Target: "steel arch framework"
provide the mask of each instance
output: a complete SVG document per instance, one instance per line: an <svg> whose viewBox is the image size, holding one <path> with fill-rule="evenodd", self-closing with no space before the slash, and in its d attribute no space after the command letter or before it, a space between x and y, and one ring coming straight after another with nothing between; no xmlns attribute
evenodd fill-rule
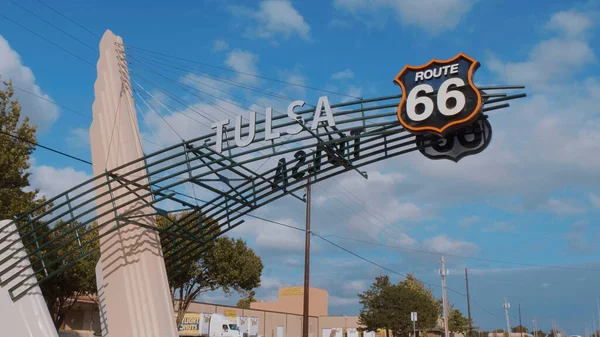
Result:
<svg viewBox="0 0 600 337"><path fill-rule="evenodd" d="M443 143L444 139L436 136L416 137L405 130L397 119L397 109L401 95L370 98L332 105L337 126L320 125L315 131L283 115L272 116L273 127L287 127L296 124L302 125L304 131L279 142L264 140L266 120L256 120L256 148L237 147L233 142L234 126L224 129L223 152L215 151L213 135L206 135L170 146L101 174L70 189L15 219L18 228L11 233L20 232L24 243L21 249L28 254L15 261L17 250L10 253L0 261L0 286L11 285L9 292L14 301L22 297L27 291L73 265L93 252L81 253L92 241L80 242L79 238L92 232L89 225L96 223L98 227L113 226L94 239L99 239L127 225L148 226L135 219L144 216L161 216L171 220L167 228L149 228L160 232L165 263L169 265L184 264L209 248L213 239L244 223L243 216L273 201L289 195L299 200L305 201L297 192L306 187L308 175L312 184L349 171L355 171L367 179L367 174L360 168L376 162ZM77 247L57 255L59 248L49 248L59 237L43 240L57 230L56 226L41 235L35 231L34 223L54 224L60 220L64 221L63 226L69 226L62 235L73 235L66 244L77 241ZM508 107L507 100L523 97L525 94L507 95L496 90L524 88L520 86L482 87L484 99L483 112ZM10 283L26 271L17 265L28 258L34 268L34 274L15 283ZM314 108L295 112L307 122L313 121ZM257 164L276 156L282 157L273 167L262 169L265 163ZM7 237L0 238L0 244L5 243L0 253L9 251L16 242L6 243ZM176 222L168 217L170 213L190 211ZM195 197L195 187L211 195L205 200ZM117 204L111 201L124 196L134 196L131 201ZM152 214L139 214L139 210L149 205L153 210ZM184 193L176 191L183 186L192 186L192 192ZM70 264L62 264L63 259L80 254ZM241 136L248 136L249 122L243 125ZM110 214L112 219L98 224L99 219ZM99 209L109 206L108 210L98 213Z"/></svg>

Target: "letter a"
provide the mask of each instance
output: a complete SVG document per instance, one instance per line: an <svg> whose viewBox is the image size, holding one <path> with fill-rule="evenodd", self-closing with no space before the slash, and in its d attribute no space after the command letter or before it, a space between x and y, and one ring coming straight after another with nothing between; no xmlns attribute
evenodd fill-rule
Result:
<svg viewBox="0 0 600 337"><path fill-rule="evenodd" d="M311 129L313 130L317 129L320 122L322 118L325 118L329 126L336 126L334 118L327 96L321 96L316 107L312 125ZM325 114L326 115L322 116L322 109L325 108Z"/></svg>

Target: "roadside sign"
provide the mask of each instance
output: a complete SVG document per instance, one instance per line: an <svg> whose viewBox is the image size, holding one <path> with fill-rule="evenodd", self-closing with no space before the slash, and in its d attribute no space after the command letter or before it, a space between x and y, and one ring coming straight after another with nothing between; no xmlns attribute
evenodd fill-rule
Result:
<svg viewBox="0 0 600 337"><path fill-rule="evenodd" d="M416 322L417 320L417 312L411 312L411 321Z"/></svg>

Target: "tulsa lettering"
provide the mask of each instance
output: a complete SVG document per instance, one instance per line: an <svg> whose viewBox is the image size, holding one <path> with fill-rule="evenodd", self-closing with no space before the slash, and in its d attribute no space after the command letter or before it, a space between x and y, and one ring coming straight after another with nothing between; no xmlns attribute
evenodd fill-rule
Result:
<svg viewBox="0 0 600 337"><path fill-rule="evenodd" d="M304 121L303 117L295 113L294 109L305 105L304 101L298 100L291 103L287 109L287 116L291 119L303 125L298 125L290 126L285 130L273 130L273 119L271 107L266 108L265 115L265 119L264 140L274 140L286 134L293 135L300 133L303 129ZM311 129L316 130L321 122L326 122L330 126L336 126L335 121L328 98L325 96L320 97L316 106L312 121ZM255 140L256 132L256 112L251 110L250 116L248 136L242 140L242 116L237 116L234 135L234 141L236 146L241 147L247 146ZM224 127L230 123L230 119L224 119L214 123L210 126L216 130L216 146L215 150L221 154L223 147Z"/></svg>

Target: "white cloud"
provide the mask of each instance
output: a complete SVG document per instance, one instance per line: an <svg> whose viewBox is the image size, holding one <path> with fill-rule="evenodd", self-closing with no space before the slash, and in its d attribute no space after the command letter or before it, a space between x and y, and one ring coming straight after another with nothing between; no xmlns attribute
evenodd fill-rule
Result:
<svg viewBox="0 0 600 337"><path fill-rule="evenodd" d="M516 227L505 222L496 222L491 225L483 229L483 232L514 232L516 229Z"/></svg>
<svg viewBox="0 0 600 337"><path fill-rule="evenodd" d="M350 79L354 77L354 74L352 70L350 69L346 69L344 70L333 74L331 78L335 80L337 80Z"/></svg>
<svg viewBox="0 0 600 337"><path fill-rule="evenodd" d="M89 128L75 128L70 130L66 140L69 147L74 148L90 148L90 139Z"/></svg>
<svg viewBox="0 0 600 337"><path fill-rule="evenodd" d="M244 224L231 232L246 237L250 237L254 238L254 243L253 247L260 251L272 253L273 251L282 252L294 253L302 252L305 244L305 237L303 232L282 226L265 222L256 218L248 218ZM282 218L276 219L270 218L270 219L290 226L302 227L290 218Z"/></svg>
<svg viewBox="0 0 600 337"><path fill-rule="evenodd" d="M285 286L281 279L272 277L262 276L261 279L261 288L268 289L277 289L281 287Z"/></svg>
<svg viewBox="0 0 600 337"><path fill-rule="evenodd" d="M581 206L570 200L566 200L556 199L553 198L549 200L542 206L546 209L556 214L561 215L575 215L585 213L585 209Z"/></svg>
<svg viewBox="0 0 600 337"><path fill-rule="evenodd" d="M259 58L259 56L251 52L238 49L230 51L227 55L225 62L228 65L236 71L241 72L237 76L236 80L240 82L255 82L257 79L253 76L245 75L248 74L254 75L258 74L258 69L257 65Z"/></svg>
<svg viewBox="0 0 600 337"><path fill-rule="evenodd" d="M258 9L238 6L230 7L230 10L235 16L248 18L255 21L255 26L246 29L246 36L252 38L260 38L273 40L280 37L286 40L295 35L308 42L311 38L310 31L310 27L303 17L289 0L265 0L260 2Z"/></svg>
<svg viewBox="0 0 600 337"><path fill-rule="evenodd" d="M20 56L12 49L7 40L0 36L0 80L7 81L12 80L14 86L21 88L45 99L52 101L52 99L36 84L35 77L31 69L23 65ZM48 102L28 94L25 92L15 88L15 97L18 98L22 108L22 117L26 116L30 118L32 124L38 126L38 133L43 133L49 129L59 117L59 112L56 106Z"/></svg>
<svg viewBox="0 0 600 337"><path fill-rule="evenodd" d="M596 240L597 236L600 232L596 228L596 237L592 236L589 230L589 221L579 221L572 224L569 232L566 236L566 247L568 252L575 253L592 254L598 251L599 247Z"/></svg>
<svg viewBox="0 0 600 337"><path fill-rule="evenodd" d="M299 259L288 257L287 259L286 257L283 263L286 265L291 266L298 266L302 264L302 263Z"/></svg>
<svg viewBox="0 0 600 337"><path fill-rule="evenodd" d="M62 193L75 186L83 182L92 178L92 176L87 174L84 172L75 170L71 167L57 168L49 166L43 165L40 166L32 165L31 170L32 175L30 181L32 187L40 189L39 194L50 198Z"/></svg>
<svg viewBox="0 0 600 337"><path fill-rule="evenodd" d="M516 62L502 62L493 55L488 58L489 67L501 77L514 83L518 83L534 85L534 89L546 89L555 87L556 81L561 83L574 77L577 73L596 60L594 52L590 45L586 32L592 28L593 22L588 14L571 11L555 13L545 26L550 29L559 33L558 36L541 41L532 48L526 61Z"/></svg>
<svg viewBox="0 0 600 337"><path fill-rule="evenodd" d="M561 81L572 78L576 73L595 60L595 56L593 51L587 41L563 38L560 37L542 41L531 50L527 61L519 62L503 62L499 60L493 55L488 58L487 62L491 70L497 73L502 77L512 83L533 84L535 89L546 89L554 85L554 80L560 79ZM567 49L569 54L564 54Z"/></svg>
<svg viewBox="0 0 600 337"><path fill-rule="evenodd" d="M223 51L229 49L229 45L226 41L220 40L216 40L213 42L213 46L212 51L214 52L218 52Z"/></svg>
<svg viewBox="0 0 600 337"><path fill-rule="evenodd" d="M592 206L597 209L600 209L600 196L596 194L592 193L589 194L589 199Z"/></svg>
<svg viewBox="0 0 600 337"><path fill-rule="evenodd" d="M426 239L422 242L424 246L429 248L432 251L444 254L448 253L466 255L471 255L476 253L480 250L478 246L471 242L463 241L450 238L446 234L442 234L431 238Z"/></svg>
<svg viewBox="0 0 600 337"><path fill-rule="evenodd" d="M460 218L458 224L460 227L467 228L469 227L480 220L481 219L477 216L470 216L466 217Z"/></svg>
<svg viewBox="0 0 600 337"><path fill-rule="evenodd" d="M367 20L367 25L383 27L381 17L386 17L391 15L397 16L400 22L405 25L409 25L418 27L432 34L437 34L447 30L452 30L459 24L462 19L471 9L475 1L469 0L423 0L419 1L405 0L335 0L334 4L336 8L353 14L360 20Z"/></svg>
<svg viewBox="0 0 600 337"><path fill-rule="evenodd" d="M351 24L346 21L339 19L333 19L329 22L328 26L331 28L333 28L346 29L351 27Z"/></svg>
<svg viewBox="0 0 600 337"><path fill-rule="evenodd" d="M343 284L343 289L349 292L354 293L362 292L368 288L368 282L364 280L352 280L348 281Z"/></svg>
<svg viewBox="0 0 600 337"><path fill-rule="evenodd" d="M589 15L572 10L568 11L562 11L554 14L546 26L549 29L555 30L569 37L578 38L592 28L593 22Z"/></svg>
<svg viewBox="0 0 600 337"><path fill-rule="evenodd" d="M329 296L328 297L328 303L332 306L343 306L354 305L358 303L358 298L357 296L349 297Z"/></svg>

